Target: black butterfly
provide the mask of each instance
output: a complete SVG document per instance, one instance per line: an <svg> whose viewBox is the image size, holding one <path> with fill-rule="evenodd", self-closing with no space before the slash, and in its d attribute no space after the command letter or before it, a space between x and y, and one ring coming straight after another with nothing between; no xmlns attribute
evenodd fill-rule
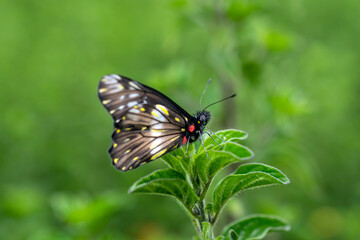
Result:
<svg viewBox="0 0 360 240"><path fill-rule="evenodd" d="M156 159L169 152L179 147L197 140L202 134L205 126L210 119L210 112L203 110L198 112L192 116L165 95L154 89L138 82L123 76L113 74L104 76L100 81L98 89L98 95L101 102L113 117L114 123L114 131L112 135L113 142L109 152L115 166L119 169L123 171L134 169L144 164Z"/></svg>

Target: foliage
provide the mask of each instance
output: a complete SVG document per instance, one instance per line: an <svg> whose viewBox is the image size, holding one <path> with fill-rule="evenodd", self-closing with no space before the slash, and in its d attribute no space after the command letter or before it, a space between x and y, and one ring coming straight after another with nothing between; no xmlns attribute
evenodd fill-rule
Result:
<svg viewBox="0 0 360 240"><path fill-rule="evenodd" d="M110 145L112 121L97 99L96 88L99 78L105 74L116 73L131 77L163 92L190 113L195 113L204 86L209 78L213 80L203 98L203 106L237 92L237 98L209 107L212 116L209 126L212 130L227 128L246 129L252 138L237 142L251 147L256 153L256 160L283 170L293 183L288 187L275 186L246 194L227 203L214 229L221 234L222 222L239 219L252 213L277 214L284 217L294 226L291 231L269 236L280 240L327 239L358 239L360 226L359 138L360 134L359 83L360 21L357 21L360 10L360 2L353 0L334 1L238 0L154 0L132 1L122 0L84 1L2 0L0 11L0 67L0 110L0 239L59 239L184 240L193 235L192 225L177 203L161 197L124 194L127 188L139 178L165 166L161 159L124 175L114 169L106 151ZM180 173L190 163L169 159L168 163ZM233 165L215 175L213 182L236 170ZM206 200L212 202L210 191ZM208 191L215 190L215 182Z"/></svg>
<svg viewBox="0 0 360 240"><path fill-rule="evenodd" d="M289 181L286 176L277 169L268 165L255 163L242 165L233 173L222 179L217 185L213 193L213 203L206 203L206 196L213 179L217 173L229 165L235 163L239 163L254 156L252 151L238 142L248 137L245 132L237 130L226 130L217 132L219 145L210 137L205 140L202 148L198 151L192 146L188 153L184 152L185 147L177 150L172 154L168 154L162 157L170 168L156 171L138 180L129 190L130 193L144 193L170 196L176 198L182 205L192 219L198 232L199 239L207 240L214 239L213 228L218 218L220 213L228 201L236 195L245 190L266 186L278 184L288 184ZM275 230L288 230L289 226L284 220L280 220L273 216L266 216L264 215L251 217L226 227L222 235L227 239L261 239L268 231ZM221 239L220 235L217 239Z"/></svg>

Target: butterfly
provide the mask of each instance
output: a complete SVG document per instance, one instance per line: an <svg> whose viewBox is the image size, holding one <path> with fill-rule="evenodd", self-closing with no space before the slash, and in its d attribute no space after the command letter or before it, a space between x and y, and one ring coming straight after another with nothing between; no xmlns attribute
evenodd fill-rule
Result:
<svg viewBox="0 0 360 240"><path fill-rule="evenodd" d="M98 87L98 97L103 105L113 118L114 122L114 130L112 136L112 145L108 151L116 168L125 172L133 169L159 158L164 155L180 147L193 142L202 136L204 129L211 117L210 113L204 110L198 111L195 115L191 115L169 98L160 92L150 87L129 78L114 74L101 77Z"/></svg>

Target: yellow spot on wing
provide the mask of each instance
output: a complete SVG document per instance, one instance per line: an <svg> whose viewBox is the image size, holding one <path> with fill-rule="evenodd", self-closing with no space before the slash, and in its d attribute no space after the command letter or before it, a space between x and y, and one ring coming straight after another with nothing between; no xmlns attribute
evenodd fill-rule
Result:
<svg viewBox="0 0 360 240"><path fill-rule="evenodd" d="M116 133L120 133L121 130L119 129L117 129Z"/></svg>
<svg viewBox="0 0 360 240"><path fill-rule="evenodd" d="M123 167L122 170L125 170L126 168L127 167Z"/></svg>
<svg viewBox="0 0 360 240"><path fill-rule="evenodd" d="M119 158L115 158L114 161L115 164L118 162Z"/></svg>
<svg viewBox="0 0 360 240"><path fill-rule="evenodd" d="M185 117L184 117L187 123L188 119Z"/></svg>
<svg viewBox="0 0 360 240"><path fill-rule="evenodd" d="M144 131L143 130L147 129L147 127L144 127L140 130Z"/></svg>
<svg viewBox="0 0 360 240"><path fill-rule="evenodd" d="M171 142L179 138L179 136L175 137L170 140Z"/></svg>
<svg viewBox="0 0 360 240"><path fill-rule="evenodd" d="M125 116L123 116L122 119L125 120Z"/></svg>
<svg viewBox="0 0 360 240"><path fill-rule="evenodd" d="M107 91L109 89L105 88L101 88L100 90L99 88L99 93L102 93Z"/></svg>
<svg viewBox="0 0 360 240"><path fill-rule="evenodd" d="M167 110L164 106L158 104L157 103L156 108L160 110L167 115L169 115L168 111Z"/></svg>
<svg viewBox="0 0 360 240"><path fill-rule="evenodd" d="M178 122L180 122L180 119L176 117L175 116L175 120Z"/></svg>
<svg viewBox="0 0 360 240"><path fill-rule="evenodd" d="M134 108L138 108L139 107L135 105Z"/></svg>
<svg viewBox="0 0 360 240"><path fill-rule="evenodd" d="M139 165L143 165L147 163L148 162L143 162Z"/></svg>
<svg viewBox="0 0 360 240"><path fill-rule="evenodd" d="M135 88L138 89L139 89L139 86L133 82L129 82L129 86L130 85Z"/></svg>
<svg viewBox="0 0 360 240"><path fill-rule="evenodd" d="M134 167L130 166L129 169L130 170Z"/></svg>
<svg viewBox="0 0 360 240"><path fill-rule="evenodd" d="M138 157L136 157L132 159L134 160L132 161L136 161L138 158Z"/></svg>
<svg viewBox="0 0 360 240"><path fill-rule="evenodd" d="M130 130L132 129L130 128L125 128L125 130L129 131Z"/></svg>
<svg viewBox="0 0 360 240"><path fill-rule="evenodd" d="M105 100L101 102L104 104L106 104L110 102L112 100Z"/></svg>
<svg viewBox="0 0 360 240"><path fill-rule="evenodd" d="M111 109L110 114L112 114L116 111L114 110L112 110Z"/></svg>
<svg viewBox="0 0 360 240"><path fill-rule="evenodd" d="M141 108L140 110L144 112L145 110L145 108Z"/></svg>
<svg viewBox="0 0 360 240"><path fill-rule="evenodd" d="M132 150L128 150L124 153L126 154L130 152Z"/></svg>
<svg viewBox="0 0 360 240"><path fill-rule="evenodd" d="M155 111L152 111L151 114L156 117L160 117L159 116Z"/></svg>
<svg viewBox="0 0 360 240"><path fill-rule="evenodd" d="M118 146L117 142L116 144L115 142L113 145L114 148Z"/></svg>
<svg viewBox="0 0 360 240"><path fill-rule="evenodd" d="M200 121L198 121L198 124L200 124Z"/></svg>
<svg viewBox="0 0 360 240"><path fill-rule="evenodd" d="M118 88L121 90L125 88L120 84L118 84Z"/></svg>
<svg viewBox="0 0 360 240"><path fill-rule="evenodd" d="M180 130L183 132L186 130L183 128Z"/></svg>
<svg viewBox="0 0 360 240"><path fill-rule="evenodd" d="M150 150L156 147L157 145L158 147L159 142L155 141L154 141L150 147Z"/></svg>
<svg viewBox="0 0 360 240"><path fill-rule="evenodd" d="M160 156L166 152L168 150L166 149L163 150L155 155L151 157L151 161L152 160Z"/></svg>
<svg viewBox="0 0 360 240"><path fill-rule="evenodd" d="M151 129L152 132L164 132L168 130L158 129Z"/></svg>

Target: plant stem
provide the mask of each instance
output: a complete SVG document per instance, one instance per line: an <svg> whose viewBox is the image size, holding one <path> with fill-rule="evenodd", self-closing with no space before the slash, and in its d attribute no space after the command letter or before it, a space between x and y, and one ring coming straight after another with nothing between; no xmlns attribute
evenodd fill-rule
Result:
<svg viewBox="0 0 360 240"><path fill-rule="evenodd" d="M205 206L204 202L205 202L204 200L200 200L198 204L200 205L198 205L200 212L199 221L202 222L204 222L206 220L205 217Z"/></svg>
<svg viewBox="0 0 360 240"><path fill-rule="evenodd" d="M204 185L204 186L200 194L198 203L196 204L199 210L199 214L196 219L193 219L197 222L196 226L198 227L197 230L200 239L203 239L204 234L203 231L202 223L205 222L209 222L210 224L211 239L212 238L214 238L213 229L213 225L211 221L211 217L208 218L206 214L208 213L205 210L206 205L205 198L210 185L210 181ZM194 185L194 189L196 188Z"/></svg>
<svg viewBox="0 0 360 240"><path fill-rule="evenodd" d="M198 223L197 218L193 218L192 221L193 219L193 224L197 233L200 238L202 238L202 232L201 225L199 225L199 221Z"/></svg>

